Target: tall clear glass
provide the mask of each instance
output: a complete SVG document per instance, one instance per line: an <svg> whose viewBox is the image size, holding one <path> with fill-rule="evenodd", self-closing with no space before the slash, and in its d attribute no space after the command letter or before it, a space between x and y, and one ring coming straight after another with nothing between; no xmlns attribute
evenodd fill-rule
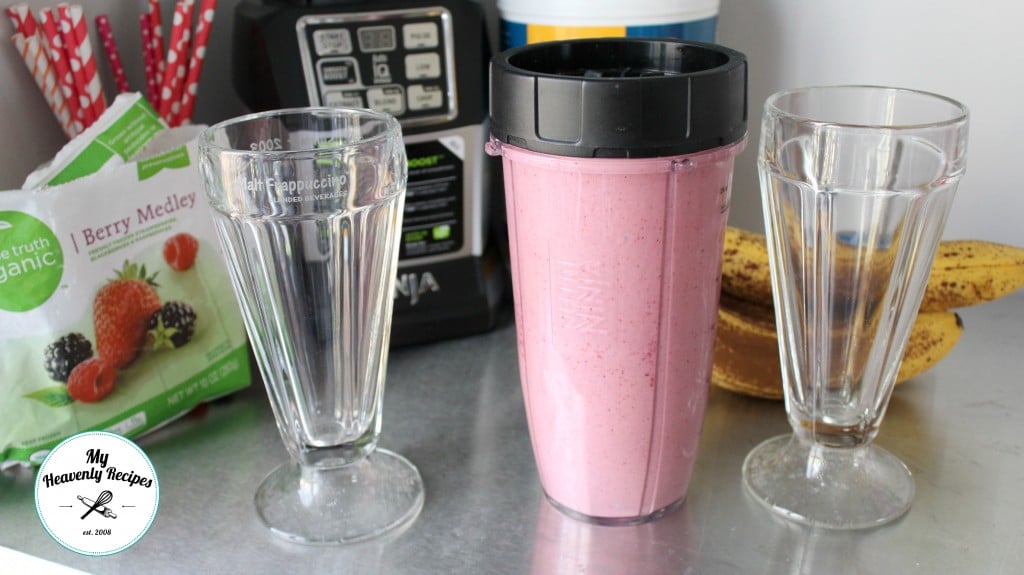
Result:
<svg viewBox="0 0 1024 575"><path fill-rule="evenodd" d="M392 116L367 110L309 108L274 111L229 120L206 129L200 140L201 168L230 273L281 436L292 459L271 473L259 487L255 500L260 519L275 533L297 542L326 544L364 541L411 522L423 506L423 485L417 469L404 457L375 447L381 431L381 412L392 311L392 297L405 193L407 167L400 126Z"/></svg>
<svg viewBox="0 0 1024 575"><path fill-rule="evenodd" d="M775 94L765 104L758 162L770 258L786 407L794 433L765 441L749 454L742 469L745 485L755 498L782 515L805 524L833 528L862 528L884 524L902 515L910 507L915 488L911 473L898 458L873 443L888 404L903 352L927 282L931 263L965 165L968 119L966 107L950 98L912 90L869 86L834 86L796 89Z"/></svg>

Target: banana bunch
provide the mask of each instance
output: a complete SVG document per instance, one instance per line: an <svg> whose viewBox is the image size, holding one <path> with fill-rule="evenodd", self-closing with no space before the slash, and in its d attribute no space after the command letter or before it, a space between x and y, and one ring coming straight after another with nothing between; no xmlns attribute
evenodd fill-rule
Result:
<svg viewBox="0 0 1024 575"><path fill-rule="evenodd" d="M783 395L767 247L763 235L728 226L725 234L721 289L712 383L722 388L757 397L780 399ZM911 332L896 382L906 381L928 370L952 350L963 332L963 324L957 314L949 310L987 302L1010 294L1024 286L1024 248L975 240L943 241L937 251L921 307Z"/></svg>

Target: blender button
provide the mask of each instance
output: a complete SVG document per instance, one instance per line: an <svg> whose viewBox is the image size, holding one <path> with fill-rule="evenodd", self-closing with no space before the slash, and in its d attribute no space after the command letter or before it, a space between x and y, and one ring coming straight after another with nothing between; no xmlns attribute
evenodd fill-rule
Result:
<svg viewBox="0 0 1024 575"><path fill-rule="evenodd" d="M384 87L375 87L367 89L366 94L369 107L375 110L389 113L393 115L398 116L405 112L405 103L404 92L401 86L386 86Z"/></svg>
<svg viewBox="0 0 1024 575"><path fill-rule="evenodd" d="M427 85L415 84L408 87L408 95L409 109L412 111L435 109L442 108L444 101L444 93L438 85Z"/></svg>
<svg viewBox="0 0 1024 575"><path fill-rule="evenodd" d="M406 49L435 48L439 45L439 37L437 24L434 22L423 22L419 23L406 24L402 28L403 42Z"/></svg>
<svg viewBox="0 0 1024 575"><path fill-rule="evenodd" d="M358 70L356 61L350 57L345 58L329 59L321 60L317 65L321 83L326 84L359 84Z"/></svg>
<svg viewBox="0 0 1024 575"><path fill-rule="evenodd" d="M435 79L441 77L441 63L439 54L435 52L409 54L405 56L405 67L406 77L411 80L422 79Z"/></svg>
<svg viewBox="0 0 1024 575"><path fill-rule="evenodd" d="M342 54L350 54L352 51L352 45L351 36L349 30L343 28L339 29L320 29L313 32L313 41L316 53L320 56Z"/></svg>
<svg viewBox="0 0 1024 575"><path fill-rule="evenodd" d="M361 108L365 107L361 94L359 92L347 91L332 91L323 93L323 103L325 106L338 107L354 107Z"/></svg>

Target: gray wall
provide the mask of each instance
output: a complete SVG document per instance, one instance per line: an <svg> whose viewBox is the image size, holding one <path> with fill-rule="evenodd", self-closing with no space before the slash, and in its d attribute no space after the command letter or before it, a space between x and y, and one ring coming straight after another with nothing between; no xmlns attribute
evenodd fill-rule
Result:
<svg viewBox="0 0 1024 575"><path fill-rule="evenodd" d="M983 0L972 2L952 0L721 0L718 40L749 55L750 140L746 151L738 158L734 187L736 193L731 220L746 228L762 229L754 160L756 152L761 108L766 97L779 89L808 85L851 83L891 85L933 91L963 101L971 112L967 167L943 237L983 239L1024 246L1024 191L1019 170L1024 151L1020 130L1024 125L1024 109L1019 100L1024 91L1024 36L1019 29L1024 17L1024 3Z"/></svg>

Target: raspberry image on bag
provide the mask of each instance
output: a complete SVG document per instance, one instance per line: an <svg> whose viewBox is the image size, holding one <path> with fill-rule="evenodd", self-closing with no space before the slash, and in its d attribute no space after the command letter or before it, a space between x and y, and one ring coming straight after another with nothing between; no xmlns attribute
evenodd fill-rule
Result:
<svg viewBox="0 0 1024 575"><path fill-rule="evenodd" d="M153 314L162 307L156 290L155 275L147 276L145 267L125 261L122 270L116 272L116 277L103 286L96 295L93 304L93 315L97 354L116 370L126 367L134 361L145 345L148 323Z"/></svg>
<svg viewBox="0 0 1024 575"><path fill-rule="evenodd" d="M173 270L178 271L185 271L193 267L199 248L199 242L195 237L188 233L180 233L171 237L164 243L163 252L164 259Z"/></svg>
<svg viewBox="0 0 1024 575"><path fill-rule="evenodd" d="M116 370L101 358L93 358L83 362L74 368L69 376L67 390L68 395L71 399L87 403L91 403L99 401L113 392L116 378Z"/></svg>

